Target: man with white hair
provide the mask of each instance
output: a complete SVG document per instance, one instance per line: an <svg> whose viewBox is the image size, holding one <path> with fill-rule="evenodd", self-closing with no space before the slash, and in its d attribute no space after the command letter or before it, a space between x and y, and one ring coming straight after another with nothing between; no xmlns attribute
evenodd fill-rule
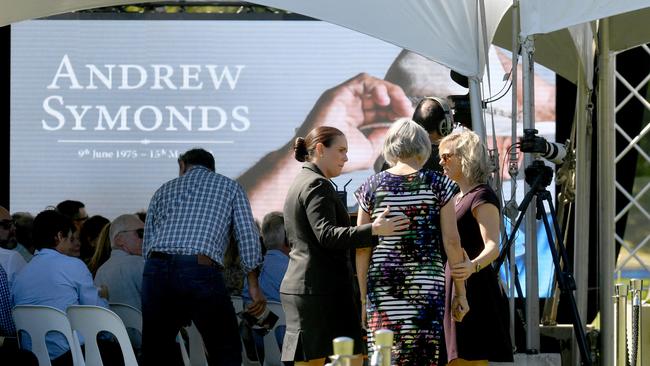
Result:
<svg viewBox="0 0 650 366"><path fill-rule="evenodd" d="M274 211L265 215L262 221L261 228L262 241L267 250L262 266L259 277L259 286L262 290L264 295L268 300L280 303L280 287L283 279L288 267L290 247L285 233L284 218L283 213L278 211ZM257 357L260 362L264 362L259 357L264 355L264 347L263 334L252 331L251 324L246 324L247 328L240 328L241 335L250 357ZM275 331L276 339L281 349L286 328L284 325L276 327ZM242 296L243 300L246 305L253 301L248 294L248 281L245 281ZM258 325L265 327L272 326L266 318L258 319ZM252 354L252 345L249 341L251 336L257 351L255 355Z"/></svg>
<svg viewBox="0 0 650 366"><path fill-rule="evenodd" d="M267 299L273 301L280 302L280 286L288 267L290 248L286 237L283 213L278 211L268 213L264 216L261 227L262 241L267 250L263 263L259 277L259 285ZM248 295L248 281L245 281L244 289L242 292L242 297L245 303L249 303L253 300Z"/></svg>
<svg viewBox="0 0 650 366"><path fill-rule="evenodd" d="M142 255L142 241L144 230L144 224L136 215L126 214L117 217L111 224L110 233L109 233L112 251L109 259L99 268L95 277L95 283L97 287L105 286L108 290L108 294L110 302L127 304L141 310L141 299L142 277L144 266L144 259Z"/></svg>

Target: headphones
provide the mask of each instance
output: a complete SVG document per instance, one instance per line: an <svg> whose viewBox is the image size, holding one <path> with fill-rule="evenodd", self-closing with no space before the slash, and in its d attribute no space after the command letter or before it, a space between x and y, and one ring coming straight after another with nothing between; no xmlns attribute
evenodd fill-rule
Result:
<svg viewBox="0 0 650 366"><path fill-rule="evenodd" d="M452 131L454 127L454 121L452 111L449 105L445 99L437 97L425 97L421 100L432 100L436 102L442 109L444 114L444 119L441 120L438 126L437 132L443 137L449 135Z"/></svg>

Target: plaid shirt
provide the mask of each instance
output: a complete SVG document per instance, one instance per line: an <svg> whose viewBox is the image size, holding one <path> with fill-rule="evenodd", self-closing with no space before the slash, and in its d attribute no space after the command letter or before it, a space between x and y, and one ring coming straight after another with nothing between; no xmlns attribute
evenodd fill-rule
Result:
<svg viewBox="0 0 650 366"><path fill-rule="evenodd" d="M16 337L16 331L12 315L12 307L7 275L2 266L0 266L0 336L5 336Z"/></svg>
<svg viewBox="0 0 650 366"><path fill-rule="evenodd" d="M145 258L153 251L175 254L191 255L204 254L223 265L223 257L232 235L238 244L241 261L245 271L249 272L258 267L262 261L258 230L255 224L248 199L242 187L236 182L201 166L194 166L183 175L168 182L158 189L152 198L147 212L143 245L143 254Z"/></svg>

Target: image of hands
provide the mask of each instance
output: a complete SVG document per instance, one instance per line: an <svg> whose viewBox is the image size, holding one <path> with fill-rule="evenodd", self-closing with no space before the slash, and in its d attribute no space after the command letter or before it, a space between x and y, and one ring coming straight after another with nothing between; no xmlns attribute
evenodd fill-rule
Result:
<svg viewBox="0 0 650 366"><path fill-rule="evenodd" d="M10 151L12 159L23 163L11 165L10 203L16 210L38 212L45 202L56 202L75 196L99 214L112 218L127 210L143 210L159 184L178 175L177 154L198 146L214 154L217 172L239 181L248 194L254 216L260 219L266 212L281 210L287 189L301 165L290 155L294 139L323 124L341 129L349 141L348 159L341 176L334 179L336 186L351 192L382 166L381 147L388 126L399 117L412 117L414 105L424 97L466 96L469 89L452 80L449 69L418 55L360 33L319 21L155 21L137 20L64 19L51 21L32 20L12 26L12 69ZM492 77L498 79L508 70L507 59L491 51ZM41 182L56 178L62 190L42 190L24 182ZM498 115L508 115L508 96L499 101ZM509 125L501 117L497 134L509 135ZM346 198L350 210L354 210L354 200L349 193ZM129 39L129 47L124 47L124 39Z"/></svg>

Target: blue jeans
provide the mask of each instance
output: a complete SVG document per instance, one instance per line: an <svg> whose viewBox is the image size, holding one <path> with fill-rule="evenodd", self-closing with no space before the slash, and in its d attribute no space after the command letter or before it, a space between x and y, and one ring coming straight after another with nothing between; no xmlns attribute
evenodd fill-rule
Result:
<svg viewBox="0 0 650 366"><path fill-rule="evenodd" d="M220 267L197 264L197 256L185 255L170 255L169 258L147 258L144 270L142 288L143 329L142 350L145 365L182 365L180 351L175 339L181 327L189 325L190 321L194 322L203 339L209 365L237 366L241 365L241 345L235 313L230 297L226 289Z"/></svg>

